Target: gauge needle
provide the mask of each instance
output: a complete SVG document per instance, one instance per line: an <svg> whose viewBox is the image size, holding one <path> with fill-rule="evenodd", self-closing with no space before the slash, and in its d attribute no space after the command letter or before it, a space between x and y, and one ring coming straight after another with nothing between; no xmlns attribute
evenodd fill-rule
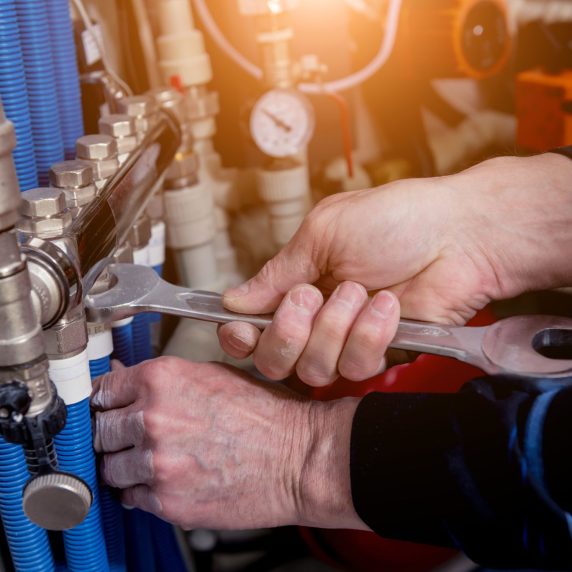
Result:
<svg viewBox="0 0 572 572"><path fill-rule="evenodd" d="M287 132L291 132L292 131L292 127L275 115L268 111L264 109L263 108L263 113L269 117L277 126L283 129Z"/></svg>

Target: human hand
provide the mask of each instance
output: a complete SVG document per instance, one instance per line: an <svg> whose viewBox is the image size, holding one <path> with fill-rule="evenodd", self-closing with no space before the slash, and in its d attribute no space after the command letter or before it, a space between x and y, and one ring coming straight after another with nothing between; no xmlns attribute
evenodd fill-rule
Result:
<svg viewBox="0 0 572 572"><path fill-rule="evenodd" d="M339 375L359 382L378 372L386 347L395 334L400 304L402 316L412 319L461 325L492 300L508 298L530 289L556 287L572 282L571 235L572 204L569 187L572 163L562 156L548 154L536 157L495 159L453 176L430 179L401 181L376 189L336 195L321 202L309 215L290 243L244 286L225 293L225 306L240 313L265 313L278 309L272 325L262 333L245 323L228 324L219 329L219 339L226 352L240 360L253 352L254 364L270 379L282 379L295 371L308 385L329 385ZM386 289L369 303L365 292ZM333 297L324 304L319 291L330 292L335 289ZM371 310L376 301L383 309L378 314Z"/></svg>
<svg viewBox="0 0 572 572"><path fill-rule="evenodd" d="M349 458L351 426L358 400L350 399L329 403L307 402L282 387L265 385L232 368L216 364L196 364L170 357L147 362L128 369L115 365L114 371L96 380L92 396L92 406L96 411L95 450L103 455L100 474L110 486L123 489L122 500L125 504L143 509L184 528L244 529L296 524L323 527L368 529L355 512L351 498Z"/></svg>

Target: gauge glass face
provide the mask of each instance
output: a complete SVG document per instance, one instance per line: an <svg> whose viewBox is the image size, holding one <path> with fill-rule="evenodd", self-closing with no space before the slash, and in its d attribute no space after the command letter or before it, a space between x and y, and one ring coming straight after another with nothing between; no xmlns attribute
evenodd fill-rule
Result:
<svg viewBox="0 0 572 572"><path fill-rule="evenodd" d="M496 3L486 0L475 5L468 13L463 30L463 47L465 56L472 67L480 71L485 71L495 67L501 60L507 48L508 38L505 15Z"/></svg>
<svg viewBox="0 0 572 572"><path fill-rule="evenodd" d="M312 136L314 128L314 115L311 105L303 95L293 90L273 90L262 96L256 104L251 116L250 127L253 138L260 150L271 157L282 158L296 155L303 151Z"/></svg>

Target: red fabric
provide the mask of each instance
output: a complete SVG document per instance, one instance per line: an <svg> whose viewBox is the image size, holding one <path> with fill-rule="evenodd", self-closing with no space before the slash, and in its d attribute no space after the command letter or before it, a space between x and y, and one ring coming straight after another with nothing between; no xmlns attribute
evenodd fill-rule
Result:
<svg viewBox="0 0 572 572"><path fill-rule="evenodd" d="M301 534L314 554L328 563L353 572L421 572L430 570L453 557L457 553L452 550L384 539L372 533L353 531L301 529ZM478 369L451 359L434 356L422 355L414 363L395 367L383 374L366 382L356 383L341 379L329 387L311 390L310 394L312 398L326 401L349 396L360 397L373 392L400 393L455 393L467 382L483 374ZM482 311L469 325L480 326L492 323L495 318L487 311Z"/></svg>

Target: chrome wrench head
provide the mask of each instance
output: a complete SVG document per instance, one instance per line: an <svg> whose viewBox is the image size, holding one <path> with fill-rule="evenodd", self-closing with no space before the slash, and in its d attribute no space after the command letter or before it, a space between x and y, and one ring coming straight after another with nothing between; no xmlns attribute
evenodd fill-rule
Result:
<svg viewBox="0 0 572 572"><path fill-rule="evenodd" d="M572 376L572 318L537 315L539 316L516 316L502 320L487 328L482 341L482 351L495 373L507 374L530 378L560 378Z"/></svg>
<svg viewBox="0 0 572 572"><path fill-rule="evenodd" d="M127 264L113 264L107 267L112 279L112 287L103 293L86 295L84 299L88 321L96 322L107 322L119 320L147 311L143 308L138 308L137 304L146 299L162 280L153 269L144 266Z"/></svg>

